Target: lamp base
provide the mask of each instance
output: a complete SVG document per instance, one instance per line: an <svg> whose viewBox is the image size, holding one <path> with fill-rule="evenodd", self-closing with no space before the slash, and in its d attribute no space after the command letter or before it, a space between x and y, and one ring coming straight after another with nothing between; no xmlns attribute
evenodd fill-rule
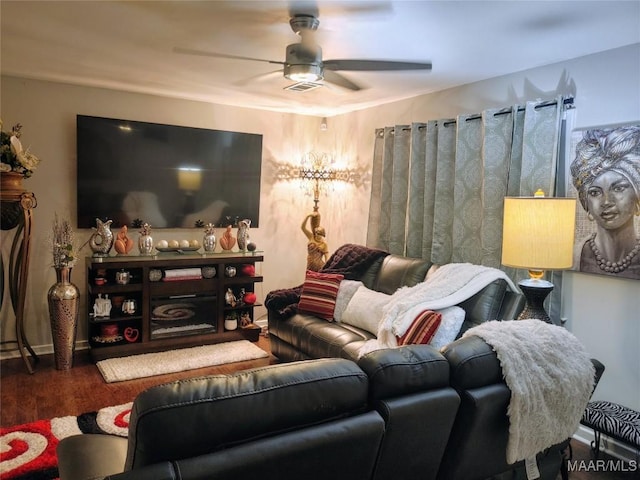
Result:
<svg viewBox="0 0 640 480"><path fill-rule="evenodd" d="M525 308L519 316L517 320L526 319L537 319L552 324L551 320L544 308L544 302L549 293L553 290L554 286L552 283L544 280L528 279L519 282L518 284L524 295L526 300Z"/></svg>

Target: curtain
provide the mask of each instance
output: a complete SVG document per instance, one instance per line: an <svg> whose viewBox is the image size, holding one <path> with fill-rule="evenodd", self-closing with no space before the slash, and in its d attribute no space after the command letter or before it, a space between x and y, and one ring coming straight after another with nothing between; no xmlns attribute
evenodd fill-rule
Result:
<svg viewBox="0 0 640 480"><path fill-rule="evenodd" d="M408 125L397 125L376 129L374 146L371 197L366 245L402 255L427 259L436 264L467 262L501 268L503 200L505 196L533 196L537 189L542 189L546 196L555 196L562 119L565 106L573 101L559 97L549 102L529 102L525 105L499 109L489 109L474 115L461 115L454 119L440 119ZM515 280L526 277L526 273L505 270Z"/></svg>

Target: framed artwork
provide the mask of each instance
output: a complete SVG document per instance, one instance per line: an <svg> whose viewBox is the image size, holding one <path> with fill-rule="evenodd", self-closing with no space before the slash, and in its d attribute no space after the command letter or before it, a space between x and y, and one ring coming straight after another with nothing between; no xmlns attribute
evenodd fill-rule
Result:
<svg viewBox="0 0 640 480"><path fill-rule="evenodd" d="M580 272L640 280L640 122L632 124L581 129L572 131L571 138L567 195L577 197L575 243L573 269Z"/></svg>

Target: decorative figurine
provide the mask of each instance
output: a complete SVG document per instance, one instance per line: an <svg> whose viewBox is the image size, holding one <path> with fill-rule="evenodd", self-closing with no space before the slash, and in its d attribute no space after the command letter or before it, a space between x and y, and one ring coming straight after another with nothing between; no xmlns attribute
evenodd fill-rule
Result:
<svg viewBox="0 0 640 480"><path fill-rule="evenodd" d="M224 251L231 251L234 246L236 242L236 238L232 234L232 226L228 225L224 233L220 239L220 245Z"/></svg>
<svg viewBox="0 0 640 480"><path fill-rule="evenodd" d="M241 251L246 251L249 240L249 231L251 220L247 219L243 219L238 222L237 238L238 246Z"/></svg>
<svg viewBox="0 0 640 480"><path fill-rule="evenodd" d="M205 234L203 240L203 247L205 252L213 252L215 249L217 241L215 235L215 227L213 223L208 223L205 229Z"/></svg>
<svg viewBox="0 0 640 480"><path fill-rule="evenodd" d="M116 252L120 255L128 255L133 248L135 244L133 240L128 236L128 227L125 225L123 225L120 230L115 241L114 246Z"/></svg>
<svg viewBox="0 0 640 480"><path fill-rule="evenodd" d="M100 219L96 218L96 227L94 227L94 232L88 241L94 257L104 257L108 256L114 242L114 237L110 227L112 220L108 220L104 223Z"/></svg>
<svg viewBox="0 0 640 480"><path fill-rule="evenodd" d="M98 294L98 298L96 298L93 307L94 317L109 317L112 306L111 301L108 297L108 295L105 295L105 298L102 298L102 294Z"/></svg>
<svg viewBox="0 0 640 480"><path fill-rule="evenodd" d="M240 315L240 324L241 328L246 328L250 326L252 322L251 321L250 313L247 311L242 311Z"/></svg>
<svg viewBox="0 0 640 480"><path fill-rule="evenodd" d="M139 251L141 255L150 255L154 247L153 244L153 240L151 236L151 225L148 223L144 223L141 228L140 232L140 236L138 240L138 245Z"/></svg>
<svg viewBox="0 0 640 480"><path fill-rule="evenodd" d="M226 293L225 296L225 303L231 307L235 307L237 303L237 300L231 288L228 288Z"/></svg>
<svg viewBox="0 0 640 480"><path fill-rule="evenodd" d="M323 267L327 260L328 256L328 246L325 240L325 229L320 224L320 214L315 208L313 213L306 216L301 226L302 230L308 238L307 251L307 270L318 271ZM306 226L310 219L311 223L311 230Z"/></svg>

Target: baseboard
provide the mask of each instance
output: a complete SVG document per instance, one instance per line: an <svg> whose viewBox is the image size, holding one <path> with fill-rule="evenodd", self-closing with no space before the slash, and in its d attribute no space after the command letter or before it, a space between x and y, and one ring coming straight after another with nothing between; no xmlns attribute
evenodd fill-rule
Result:
<svg viewBox="0 0 640 480"><path fill-rule="evenodd" d="M38 356L43 355L54 354L53 344L45 344L47 345L32 346L33 350ZM0 352L0 361L3 360L22 357L21 356L19 351L16 347L16 349ZM76 342L76 351L80 351L89 349L89 345L87 340L84 340Z"/></svg>
<svg viewBox="0 0 640 480"><path fill-rule="evenodd" d="M601 435L600 450L618 459L628 462L633 461L638 462L640 456L640 452L627 445L620 442L603 434ZM591 442L595 440L595 436L592 429L581 425L578 430L573 436L573 439L590 446Z"/></svg>

